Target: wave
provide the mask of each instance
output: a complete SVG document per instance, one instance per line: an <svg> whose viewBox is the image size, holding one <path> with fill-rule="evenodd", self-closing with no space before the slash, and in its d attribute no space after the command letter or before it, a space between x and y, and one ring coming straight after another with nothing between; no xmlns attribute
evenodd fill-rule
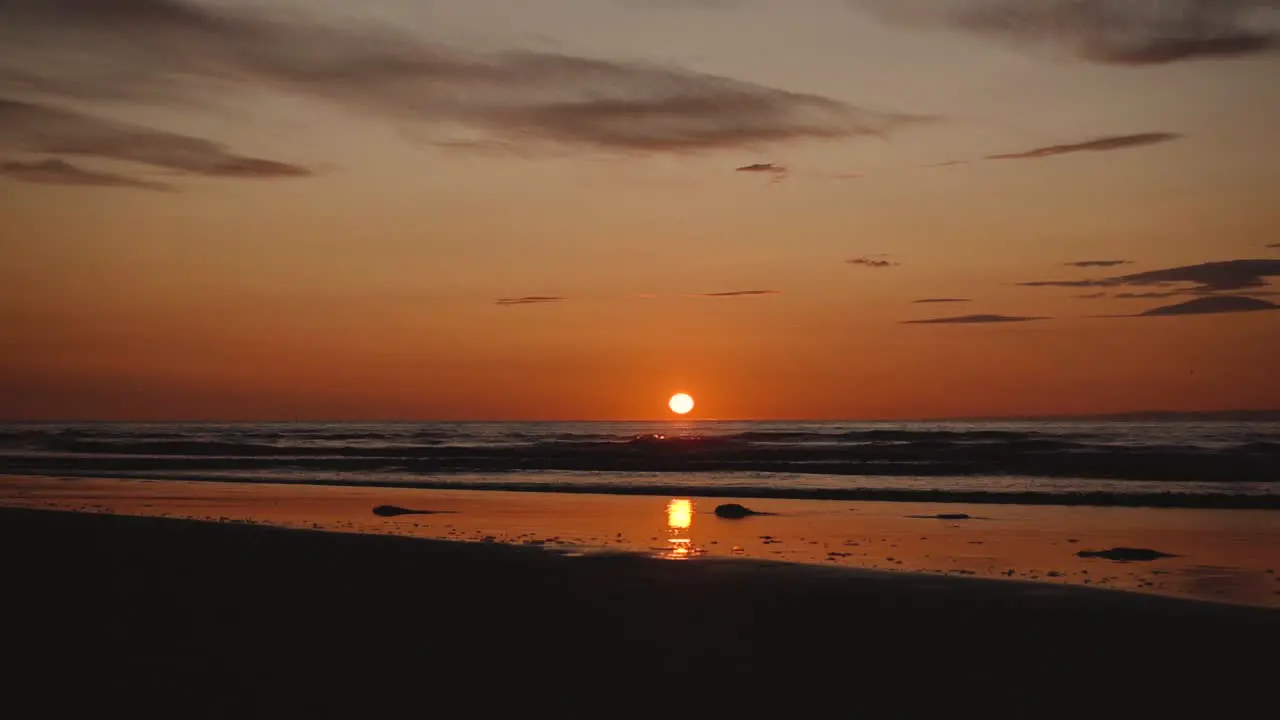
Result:
<svg viewBox="0 0 1280 720"><path fill-rule="evenodd" d="M770 474L903 477L1006 476L1184 482L1234 482L1277 483L1280 479L1280 423L1171 423L1152 425L1109 423L701 423L464 423L56 424L0 425L0 473L110 472L270 472L287 469L316 473L397 473L420 476L537 471L700 473L751 472Z"/></svg>
<svg viewBox="0 0 1280 720"><path fill-rule="evenodd" d="M441 445L387 446L273 444L179 440L53 440L40 452L0 452L0 472L15 473L72 470L150 471L216 469L259 470L286 467L325 472L394 471L421 474L528 471L582 471L686 473L739 471L860 476L939 476L1018 475L1038 477L1188 481L1275 482L1280 480L1280 444L1253 442L1219 452L1176 446L1116 447L1104 448L1044 438L982 443L920 442L817 446L748 444L731 439L649 439L619 443L544 441L524 445L478 446Z"/></svg>
<svg viewBox="0 0 1280 720"><path fill-rule="evenodd" d="M384 455L427 456L476 451L478 447L489 453L608 452L615 451L665 453L724 451L764 454L900 454L953 447L969 452L1018 450L1028 452L1107 451L1199 450L1183 446L1131 445L1089 442L1080 437L1060 438L1038 433L926 431L861 431L842 433L819 433L753 432L723 435L668 436L658 433L624 436L574 433L548 434L511 433L499 438L452 437L441 433L416 433L392 438L376 434L242 434L236 437L197 437L175 434L100 435L89 433L41 435L20 434L0 435L0 440L23 440L28 451L92 454L229 455L303 455L336 454L361 456ZM1280 443L1255 440L1213 450L1252 452L1274 451Z"/></svg>

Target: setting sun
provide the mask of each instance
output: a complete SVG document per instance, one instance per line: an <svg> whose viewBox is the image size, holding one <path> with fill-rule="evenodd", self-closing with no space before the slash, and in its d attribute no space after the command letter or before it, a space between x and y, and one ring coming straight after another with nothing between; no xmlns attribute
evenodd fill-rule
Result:
<svg viewBox="0 0 1280 720"><path fill-rule="evenodd" d="M693 409L695 404L693 398L689 395L685 393L678 393L670 398L668 405L672 412L680 415L684 415L688 413Z"/></svg>

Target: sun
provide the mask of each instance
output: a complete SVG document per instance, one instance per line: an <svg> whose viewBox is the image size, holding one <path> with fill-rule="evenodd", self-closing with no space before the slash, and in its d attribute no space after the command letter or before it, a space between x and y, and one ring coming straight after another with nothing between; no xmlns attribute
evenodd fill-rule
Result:
<svg viewBox="0 0 1280 720"><path fill-rule="evenodd" d="M683 393L679 393L672 396L669 400L668 405L671 411L679 415L684 415L690 412L695 406L694 400L689 394Z"/></svg>

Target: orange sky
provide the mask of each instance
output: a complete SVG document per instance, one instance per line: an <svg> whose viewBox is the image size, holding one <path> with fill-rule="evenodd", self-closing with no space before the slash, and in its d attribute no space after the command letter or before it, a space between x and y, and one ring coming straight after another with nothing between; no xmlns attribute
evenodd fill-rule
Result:
<svg viewBox="0 0 1280 720"><path fill-rule="evenodd" d="M698 3L596 3L583 0L440 2L373 0L355 17L340 2L123 0L108 9L87 0L0 1L0 102L0 419L606 419L667 417L666 397L682 389L698 398L697 416L716 418L904 418L1280 407L1280 378L1274 370L1280 312L1270 311L1280 258L1273 129L1280 125L1280 60L1247 39L1280 36L1273 3L1230 0L1211 13L1151 4L1087 0L1099 14L1073 16L1064 0L904 0L896 16L877 3ZM1005 4L1015 23L977 32L964 13ZM1036 13L1056 9L1075 19L1064 26Z"/></svg>

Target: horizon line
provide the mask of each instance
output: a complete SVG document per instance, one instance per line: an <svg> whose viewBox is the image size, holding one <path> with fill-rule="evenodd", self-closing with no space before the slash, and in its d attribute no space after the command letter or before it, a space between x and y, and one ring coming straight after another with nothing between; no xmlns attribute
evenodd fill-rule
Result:
<svg viewBox="0 0 1280 720"><path fill-rule="evenodd" d="M1275 415L1280 422L1280 408L1230 408L1213 410L1143 410L1094 413L983 415L973 416L940 416L908 418L812 418L748 417L742 418L688 417L589 419L526 419L514 418L492 419L343 419L339 418L313 419L282 418L266 419L189 418L185 419L0 419L0 425L113 424L487 424L510 423L535 424L638 423L670 422L675 423L703 422L712 423L804 423L900 423L1100 420L1142 417L1252 415Z"/></svg>

